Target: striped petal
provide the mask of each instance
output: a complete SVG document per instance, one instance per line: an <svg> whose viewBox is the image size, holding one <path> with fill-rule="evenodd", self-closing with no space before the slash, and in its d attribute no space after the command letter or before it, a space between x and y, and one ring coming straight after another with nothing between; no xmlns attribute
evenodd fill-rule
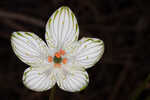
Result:
<svg viewBox="0 0 150 100"><path fill-rule="evenodd" d="M79 31L78 26L78 24L76 18L71 10L67 7L63 7L65 6L61 7L53 13L51 17L49 19L46 26L46 33L45 35L47 43L51 48L56 48L60 49L61 48L65 48L66 46L70 46L73 42L78 40Z"/></svg>
<svg viewBox="0 0 150 100"><path fill-rule="evenodd" d="M89 82L89 80L88 73L83 69L76 69L79 67L72 67L68 66L68 68L62 71L63 72L58 75L60 78L56 78L58 79L57 82L58 86L62 89L69 92L76 92L81 91L86 88ZM67 67L66 65L65 67Z"/></svg>
<svg viewBox="0 0 150 100"><path fill-rule="evenodd" d="M15 53L18 57L21 60L25 63L29 65L34 67L34 66L38 67L36 66L43 66L47 65L46 59L48 52L48 48L46 44L45 44L43 40L41 40L38 36L33 33L29 32L14 32L11 37L11 44L13 49Z"/></svg>
<svg viewBox="0 0 150 100"><path fill-rule="evenodd" d="M75 54L76 58L75 56L75 62L80 65L83 66L85 67L83 68L89 68L93 66L93 65L99 61L102 56L104 52L104 45L103 41L95 38L83 38L79 41L79 45L80 45L78 49L76 50Z"/></svg>
<svg viewBox="0 0 150 100"><path fill-rule="evenodd" d="M24 73L23 76L23 82L26 87L34 91L35 91L39 92L48 90L54 86L56 82L55 79L54 75L52 70L48 69L39 68L38 66L38 68L34 67L35 68L29 67L31 68L27 68Z"/></svg>

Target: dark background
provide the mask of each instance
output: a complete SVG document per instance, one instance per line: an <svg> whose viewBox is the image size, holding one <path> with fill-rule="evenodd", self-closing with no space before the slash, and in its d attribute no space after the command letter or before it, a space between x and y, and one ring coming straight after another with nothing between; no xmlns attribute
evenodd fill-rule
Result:
<svg viewBox="0 0 150 100"><path fill-rule="evenodd" d="M150 53L150 1L148 0L65 0L67 1L61 0L0 0L0 100L48 100L50 92L50 90L48 91L39 93L28 90L22 83L22 76L24 71L28 66L22 62L17 58L12 50L10 43L10 37L12 32L21 30L22 31L29 31L33 32L37 34L44 39L45 29L45 25L50 15L59 7L63 5L70 7L75 14L77 18L79 24L80 32L80 38L84 36L93 37L99 38L103 40L105 44L105 52L101 60L93 67L87 70L89 74L90 80L89 86L84 90L78 93L70 93L63 91L57 87L55 96L55 100L150 100L150 89L149 81L145 81L147 78L150 71L150 57L149 59Z"/></svg>

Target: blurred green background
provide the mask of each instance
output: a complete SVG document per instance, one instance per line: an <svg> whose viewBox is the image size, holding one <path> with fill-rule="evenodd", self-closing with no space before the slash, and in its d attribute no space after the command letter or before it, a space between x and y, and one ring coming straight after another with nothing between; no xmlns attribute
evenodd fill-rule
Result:
<svg viewBox="0 0 150 100"><path fill-rule="evenodd" d="M33 32L37 34L44 39L45 29L45 25L48 19L53 12L59 7L63 5L70 7L75 14L79 24L80 32L80 38L84 36L93 37L99 38L103 40L105 44L105 52L101 60L93 67L87 70L89 74L90 80L89 86L84 90L78 93L72 93L66 92L62 90L57 87L55 96L55 100L150 100L150 84L147 78L150 72L150 30L150 0L1 0L0 3L0 100L48 100L50 92L50 90L48 91L39 93L28 90L22 83L22 76L24 71L28 66L22 62L17 58L12 50L10 43L10 37L12 32L17 31L28 31Z"/></svg>

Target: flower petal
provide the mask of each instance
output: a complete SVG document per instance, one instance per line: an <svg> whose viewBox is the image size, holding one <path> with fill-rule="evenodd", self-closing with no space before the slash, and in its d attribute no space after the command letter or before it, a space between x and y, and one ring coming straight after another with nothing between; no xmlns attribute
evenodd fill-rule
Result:
<svg viewBox="0 0 150 100"><path fill-rule="evenodd" d="M45 44L43 40L41 40L38 36L33 33L29 32L14 32L11 37L11 44L13 49L15 53L18 57L19 58L25 63L29 65L34 67L34 66L38 67L36 66L42 66L46 64L46 60L45 60L48 54L48 48L46 44Z"/></svg>
<svg viewBox="0 0 150 100"><path fill-rule="evenodd" d="M55 84L56 83L54 75L52 71L53 70L48 69L44 69L43 71L43 68L39 68L38 66L38 68L34 67L35 68L30 67L26 69L23 76L23 82L26 87L34 91L40 92L41 91L45 91L53 87Z"/></svg>
<svg viewBox="0 0 150 100"><path fill-rule="evenodd" d="M53 14L49 19L46 26L46 35L45 33L46 40L48 44L51 48L57 48L59 49L68 46L73 43L73 42L78 40L79 31L78 26L78 24L76 18L71 10L67 7L63 7L65 6L61 7L53 13Z"/></svg>
<svg viewBox="0 0 150 100"><path fill-rule="evenodd" d="M97 63L102 56L104 52L104 45L103 41L95 38L83 38L79 41L79 45L80 45L78 49L76 50L75 54L76 58L75 56L75 62L80 65L83 66L85 67L83 68L88 68L92 67L95 63Z"/></svg>
<svg viewBox="0 0 150 100"><path fill-rule="evenodd" d="M68 65L68 68L62 71L62 73L57 76L59 76L61 77L57 79L57 83L60 88L66 91L71 92L77 92L82 90L86 88L89 82L89 80L88 73L83 69L77 69L77 67L71 67L70 69ZM67 67L66 65L65 67Z"/></svg>

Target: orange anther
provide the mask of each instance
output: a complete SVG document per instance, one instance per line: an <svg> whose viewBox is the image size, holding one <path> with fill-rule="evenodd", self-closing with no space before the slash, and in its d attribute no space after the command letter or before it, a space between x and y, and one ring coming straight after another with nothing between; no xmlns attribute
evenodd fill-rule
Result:
<svg viewBox="0 0 150 100"><path fill-rule="evenodd" d="M63 55L66 53L64 50L60 49L60 54Z"/></svg>
<svg viewBox="0 0 150 100"><path fill-rule="evenodd" d="M54 66L57 67L61 67L61 64L57 63L55 63Z"/></svg>
<svg viewBox="0 0 150 100"><path fill-rule="evenodd" d="M60 58L61 56L59 52L56 52L55 55L57 58Z"/></svg>
<svg viewBox="0 0 150 100"><path fill-rule="evenodd" d="M66 64L67 62L67 58L65 58L62 60L63 64Z"/></svg>
<svg viewBox="0 0 150 100"><path fill-rule="evenodd" d="M53 59L52 56L49 56L48 58L48 62L52 62Z"/></svg>

